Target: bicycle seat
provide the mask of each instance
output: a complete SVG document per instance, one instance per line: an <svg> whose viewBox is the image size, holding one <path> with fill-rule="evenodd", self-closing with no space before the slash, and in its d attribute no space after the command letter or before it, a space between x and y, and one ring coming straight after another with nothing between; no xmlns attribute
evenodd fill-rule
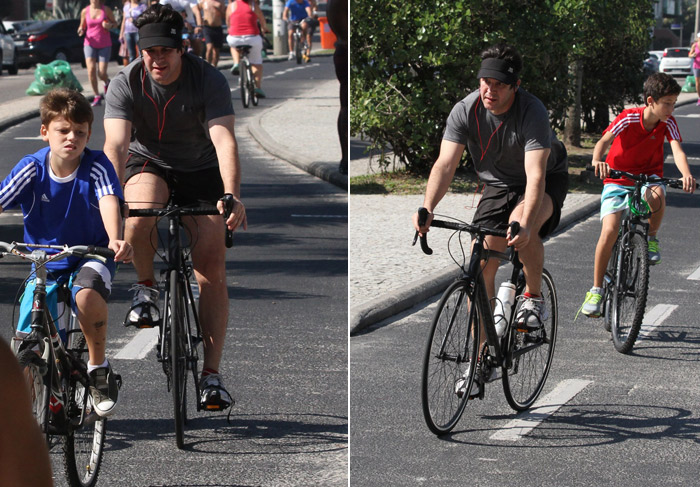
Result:
<svg viewBox="0 0 700 487"><path fill-rule="evenodd" d="M250 50L252 46L250 45L238 45L240 46L236 46L237 51Z"/></svg>

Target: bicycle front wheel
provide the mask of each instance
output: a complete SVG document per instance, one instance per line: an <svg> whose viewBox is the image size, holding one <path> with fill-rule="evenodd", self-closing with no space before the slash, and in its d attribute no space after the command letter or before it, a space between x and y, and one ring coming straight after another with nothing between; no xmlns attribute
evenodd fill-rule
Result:
<svg viewBox="0 0 700 487"><path fill-rule="evenodd" d="M558 299L553 280L546 268L542 273L541 292L545 309L540 327L536 330L525 333L517 331L515 326L510 327L507 338L509 346L508 351L510 366L503 375L502 381L505 396L510 406L517 411L525 410L532 406L540 394L546 381L552 362L558 326Z"/></svg>
<svg viewBox="0 0 700 487"><path fill-rule="evenodd" d="M480 331L476 300L469 299L467 282L459 280L449 286L441 298L434 317L424 355L421 394L423 414L427 425L432 432L438 435L447 433L453 429L459 420L467 404L475 375Z"/></svg>
<svg viewBox="0 0 700 487"><path fill-rule="evenodd" d="M186 340L184 322L184 304L183 285L176 270L171 270L169 278L169 320L171 345L170 352L172 379L171 385L174 405L174 416L177 445L181 450L184 446L184 426L187 420L186 405L187 360L186 355Z"/></svg>
<svg viewBox="0 0 700 487"><path fill-rule="evenodd" d="M39 355L31 350L27 349L20 352L17 358L29 386L30 391L32 412L40 427L42 433L48 440L48 418L50 394L48 379L48 373L42 374L47 369L47 365Z"/></svg>
<svg viewBox="0 0 700 487"><path fill-rule="evenodd" d="M70 386L69 397L69 402L66 406L68 418L72 425L67 436L63 437L64 461L64 467L66 476L71 486L92 487L96 485L103 457L103 450L106 432L106 419L100 417L94 412L87 384L80 380L74 378ZM81 363L87 363L88 353L85 338L81 332L72 332L73 343L70 351ZM83 423L79 424L82 417Z"/></svg>
<svg viewBox="0 0 700 487"><path fill-rule="evenodd" d="M239 79L242 103L245 109L249 107L251 94L250 93L248 79L248 70L247 66L245 62L241 62L242 65L240 71Z"/></svg>
<svg viewBox="0 0 700 487"><path fill-rule="evenodd" d="M614 291L617 272L617 263L620 239L618 238L614 245L607 267L603 282L604 289L603 312L603 326L606 331L611 332L612 327L611 327L613 303Z"/></svg>
<svg viewBox="0 0 700 487"><path fill-rule="evenodd" d="M649 273L648 254L646 241L640 233L635 232L626 234L619 247L617 275L614 290L612 306L611 330L614 346L619 353L627 353L632 350L642 324L647 298Z"/></svg>

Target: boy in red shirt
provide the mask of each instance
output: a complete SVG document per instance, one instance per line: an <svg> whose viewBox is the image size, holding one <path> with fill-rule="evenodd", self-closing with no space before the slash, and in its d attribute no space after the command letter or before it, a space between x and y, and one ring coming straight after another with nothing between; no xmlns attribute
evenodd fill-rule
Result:
<svg viewBox="0 0 700 487"><path fill-rule="evenodd" d="M595 173L603 179L605 185L602 193L600 218L602 222L601 233L595 251L593 287L587 294L581 310L584 315L595 318L601 316L602 287L604 274L618 234L623 210L627 207L627 199L633 189L633 182L626 179L612 179L608 177L611 168L637 174L663 176L663 151L664 137L669 140L675 163L682 175L684 191L693 193L696 181L691 174L686 156L681 146L681 138L677 123L671 115L681 89L672 76L662 73L653 73L644 84L644 98L647 106L624 110L604 132L594 149L592 163L595 167ZM660 262L659 244L656 236L662 220L665 208L665 185L650 184L646 186L645 200L654 211L649 219L649 236L648 247L650 264L654 265ZM610 147L606 161L601 160Z"/></svg>

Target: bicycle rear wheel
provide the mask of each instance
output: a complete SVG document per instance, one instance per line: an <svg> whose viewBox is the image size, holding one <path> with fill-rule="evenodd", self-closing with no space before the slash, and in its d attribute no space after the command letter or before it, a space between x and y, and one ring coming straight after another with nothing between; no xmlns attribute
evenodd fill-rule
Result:
<svg viewBox="0 0 700 487"><path fill-rule="evenodd" d="M87 384L75 377L71 382L69 394L69 402L66 406L69 420L72 425L67 436L63 437L64 461L65 473L70 486L92 487L96 485L102 461L106 430L106 419L98 416L92 408L92 400L89 394ZM83 332L73 332L71 351L77 359L87 364L88 352ZM84 416L82 425L78 426L82 416Z"/></svg>
<svg viewBox="0 0 700 487"><path fill-rule="evenodd" d="M647 298L649 273L648 254L646 241L640 233L635 232L626 234L621 241L617 262L618 270L614 290L612 305L611 332L614 346L619 353L627 353L632 350L642 324Z"/></svg>
<svg viewBox="0 0 700 487"><path fill-rule="evenodd" d="M447 433L453 429L459 420L467 404L475 375L477 360L480 328L476 302L468 298L468 283L460 280L453 283L444 293L438 305L433 321L424 354L421 395L423 413L427 425L432 432L438 435Z"/></svg>
<svg viewBox="0 0 700 487"><path fill-rule="evenodd" d="M187 375L186 340L184 322L184 305L183 285L176 270L171 270L169 277L169 319L171 344L170 349L172 380L171 384L174 408L174 416L177 445L181 450L184 446L184 426L187 420L186 401L186 389Z"/></svg>
<svg viewBox="0 0 700 487"><path fill-rule="evenodd" d="M250 98L254 106L258 106L258 95L255 89L256 89L255 82L255 78L253 74L251 63L247 63L247 77L249 90L250 94Z"/></svg>
<svg viewBox="0 0 700 487"><path fill-rule="evenodd" d="M553 280L546 268L542 273L541 292L546 312L540 328L526 333L518 332L514 326L510 327L507 338L509 346L508 351L510 366L502 378L504 393L509 405L515 410L520 411L528 409L536 400L544 387L552 362L558 325L558 299Z"/></svg>
<svg viewBox="0 0 700 487"><path fill-rule="evenodd" d="M301 65L302 61L302 42L300 36L301 34L297 35L295 35L294 41L295 55L296 63Z"/></svg>
<svg viewBox="0 0 700 487"><path fill-rule="evenodd" d="M248 70L245 62L241 62L242 65L240 71L239 79L241 95L242 103L245 109L249 107L251 94L250 95L248 80Z"/></svg>
<svg viewBox="0 0 700 487"><path fill-rule="evenodd" d="M48 372L42 373L47 370L47 365L39 355L31 350L27 349L20 352L17 358L27 380L30 390L32 413L39 425L42 433L48 441L48 419L50 394L50 390L48 380Z"/></svg>

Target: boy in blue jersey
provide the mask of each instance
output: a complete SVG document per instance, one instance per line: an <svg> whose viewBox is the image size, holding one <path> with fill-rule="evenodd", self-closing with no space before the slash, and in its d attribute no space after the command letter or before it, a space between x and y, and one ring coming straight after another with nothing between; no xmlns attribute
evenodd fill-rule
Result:
<svg viewBox="0 0 700 487"><path fill-rule="evenodd" d="M89 103L80 93L66 89L57 89L48 93L40 102L41 136L50 146L23 158L0 185L0 212L19 205L24 215L24 242L52 245L94 245L109 248L114 251L116 261L131 262L133 249L122 237L122 222L120 206L123 199L122 190L112 164L103 152L86 149L91 132L93 113ZM115 262L70 258L47 265L50 278L57 280L73 274L72 302L89 349L88 370L91 382L90 391L96 413L103 417L113 414L118 398L118 388L115 376L105 355L108 310L107 303L115 270Z"/></svg>

